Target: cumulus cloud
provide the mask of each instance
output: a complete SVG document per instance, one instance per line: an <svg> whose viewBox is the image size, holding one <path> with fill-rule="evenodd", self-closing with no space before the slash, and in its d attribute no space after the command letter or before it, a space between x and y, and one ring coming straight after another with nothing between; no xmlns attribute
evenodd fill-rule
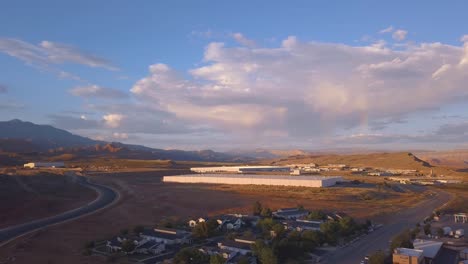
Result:
<svg viewBox="0 0 468 264"><path fill-rule="evenodd" d="M466 43L463 47L438 43L405 44L395 48L381 41L364 46L353 46L337 43L303 42L292 36L285 39L279 47L268 48L248 46L230 47L218 42L208 43L204 55L204 65L189 70L187 74L176 70L165 64L154 64L149 67L149 74L134 84L131 91L141 103L155 110L168 113L175 119L191 125L200 125L232 133L260 137L266 135L283 135L306 137L329 134L338 129L366 126L386 127L385 120L399 120L408 114L441 107L468 97L468 91L464 85L468 79L468 64L461 63L468 53Z"/></svg>
<svg viewBox="0 0 468 264"><path fill-rule="evenodd" d="M129 138L128 134L126 133L122 133L114 132L112 135L114 139L123 140L125 140Z"/></svg>
<svg viewBox="0 0 468 264"><path fill-rule="evenodd" d="M114 89L110 88L101 87L97 85L89 85L87 86L80 86L73 88L69 91L72 95L80 97L89 98L97 98L114 99L118 99L127 98L128 94L119 90Z"/></svg>
<svg viewBox="0 0 468 264"><path fill-rule="evenodd" d="M394 40L401 41L405 40L408 32L406 30L402 30L401 29L394 31L392 35L392 37Z"/></svg>
<svg viewBox="0 0 468 264"><path fill-rule="evenodd" d="M69 63L79 64L95 68L103 68L109 70L115 70L119 69L106 59L90 53L82 51L77 48L70 45L48 41L43 41L38 44L33 44L19 39L9 38L0 38L0 51L8 55L16 58L24 62L29 65L39 68L42 70L53 72L62 78L68 78L78 80L80 80L80 78L72 74L56 68L54 65Z"/></svg>
<svg viewBox="0 0 468 264"><path fill-rule="evenodd" d="M115 128L119 127L122 121L125 117L124 115L120 114L112 113L114 114L108 114L103 116L103 119L105 123L105 125L111 128Z"/></svg>
<svg viewBox="0 0 468 264"><path fill-rule="evenodd" d="M241 33L234 33L230 35L234 38L235 42L236 41L240 44L244 46L251 47L257 46L256 45L255 41L247 38Z"/></svg>
<svg viewBox="0 0 468 264"><path fill-rule="evenodd" d="M392 26L390 26L386 28L379 31L380 34L390 33L394 31L394 27Z"/></svg>

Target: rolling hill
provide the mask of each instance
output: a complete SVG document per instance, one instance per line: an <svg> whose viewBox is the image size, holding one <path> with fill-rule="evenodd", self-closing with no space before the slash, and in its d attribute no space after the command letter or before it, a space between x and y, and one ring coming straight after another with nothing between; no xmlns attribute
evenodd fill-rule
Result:
<svg viewBox="0 0 468 264"><path fill-rule="evenodd" d="M272 160L269 161L270 164L277 164L281 165L293 163L315 163L320 165L335 164L344 164L357 167L389 168L396 169L416 169L422 171L428 171L432 167L431 164L420 159L411 153L405 152L397 152L393 153L381 153L361 154L339 155L306 155L292 156L287 158Z"/></svg>
<svg viewBox="0 0 468 264"><path fill-rule="evenodd" d="M176 150L169 150L153 148L137 145L125 144L117 142L110 142L98 141L85 137L73 134L65 130L59 129L49 125L40 125L15 119L13 120L0 122L0 158L0 165L18 165L31 160L77 160L85 158L96 158L101 157L127 159L148 159L202 161L231 162L244 162L252 160L251 158L207 150L192 151Z"/></svg>

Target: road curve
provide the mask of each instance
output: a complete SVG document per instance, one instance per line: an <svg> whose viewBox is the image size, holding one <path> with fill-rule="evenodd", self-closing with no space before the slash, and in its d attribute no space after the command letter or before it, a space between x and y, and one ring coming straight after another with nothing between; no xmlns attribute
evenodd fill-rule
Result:
<svg viewBox="0 0 468 264"><path fill-rule="evenodd" d="M53 216L36 220L29 222L1 229L0 230L0 247L8 243L17 238L40 229L74 220L93 213L109 206L116 202L120 196L118 192L108 187L101 185L92 183L86 178L81 176L77 176L77 179L80 184L86 187L94 190L98 193L98 197L93 201L85 205L75 209Z"/></svg>
<svg viewBox="0 0 468 264"><path fill-rule="evenodd" d="M424 217L428 216L437 208L450 201L452 197L451 194L439 190L435 195L415 206L406 210L396 213L392 216L395 220L379 229L365 236L360 240L346 247L341 248L334 252L323 262L332 264L333 263L348 264L359 263L367 255L379 250L387 250L389 246L389 242L393 236L395 236L406 228L413 228L417 222L422 221Z"/></svg>

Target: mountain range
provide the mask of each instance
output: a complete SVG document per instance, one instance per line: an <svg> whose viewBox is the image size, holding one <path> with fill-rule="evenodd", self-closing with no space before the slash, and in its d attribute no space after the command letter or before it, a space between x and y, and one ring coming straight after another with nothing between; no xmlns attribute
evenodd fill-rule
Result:
<svg viewBox="0 0 468 264"><path fill-rule="evenodd" d="M247 162L253 160L253 158L208 150L191 151L179 150L169 150L153 148L137 145L125 144L118 142L108 142L96 140L73 134L65 130L59 129L49 125L40 125L15 119L13 120L0 122L0 160L6 160L10 161L12 157L22 157L25 159L32 159L35 157L43 159L55 159L58 157L67 157L67 159L89 158L96 157L107 157L133 159L152 159L175 160L208 161L229 162Z"/></svg>

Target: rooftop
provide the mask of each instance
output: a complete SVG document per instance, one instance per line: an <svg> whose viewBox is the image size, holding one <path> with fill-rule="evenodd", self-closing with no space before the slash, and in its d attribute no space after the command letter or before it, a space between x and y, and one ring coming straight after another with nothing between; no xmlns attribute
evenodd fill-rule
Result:
<svg viewBox="0 0 468 264"><path fill-rule="evenodd" d="M421 250L405 248L396 248L395 251L396 254L404 255L409 256L419 257L423 255L423 251Z"/></svg>
<svg viewBox="0 0 468 264"><path fill-rule="evenodd" d="M434 241L430 240L416 239L413 243L415 249L423 250L423 253L424 257L431 258L435 258L437 255L443 244L443 242Z"/></svg>
<svg viewBox="0 0 468 264"><path fill-rule="evenodd" d="M179 233L165 232L161 232L157 230L149 229L145 229L142 233L142 235L147 236L156 237L161 238L175 240L173 239L183 238L187 236L187 233Z"/></svg>
<svg viewBox="0 0 468 264"><path fill-rule="evenodd" d="M220 244L222 244L224 246L236 248L247 250L251 250L251 244L247 243L239 242L232 240L226 240L228 239L221 241Z"/></svg>
<svg viewBox="0 0 468 264"><path fill-rule="evenodd" d="M186 174L187 175L164 176L169 178L178 177L195 177L200 178L198 177L211 178L229 178L246 179L250 178L261 179L279 179L299 181L320 180L335 179L340 180L343 178L339 176L321 176L313 175L301 176L279 175L272 175L250 174Z"/></svg>

